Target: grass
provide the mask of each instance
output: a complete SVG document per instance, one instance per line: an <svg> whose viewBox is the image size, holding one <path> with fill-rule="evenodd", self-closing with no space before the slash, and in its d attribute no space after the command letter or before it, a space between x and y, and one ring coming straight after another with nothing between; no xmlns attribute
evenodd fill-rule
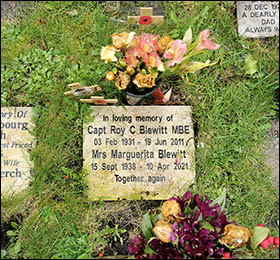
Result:
<svg viewBox="0 0 280 260"><path fill-rule="evenodd" d="M99 252L109 255L122 255L127 253L127 243L140 229L141 219L146 210L156 208L162 202L142 201L99 202L89 203L85 195L87 186L84 180L86 174L82 169L82 125L89 117L89 105L81 104L62 95L69 83L78 82L88 85L99 83L102 87L101 94L108 98L122 98L112 83L104 81L106 73L110 66L100 61L99 54L102 46L108 45L111 33L129 30L139 30L134 26L110 20L110 13L104 12L104 5L95 2L61 1L47 2L43 1L36 4L36 8L14 26L6 23L1 23L1 94L2 106L33 106L36 112L33 119L35 127L32 133L37 143L36 148L31 152L31 157L34 162L34 172L29 190L13 198L2 198L1 211L1 249L6 251L6 258L57 258L98 257ZM264 145L269 138L267 131L270 126L269 121L279 114L276 92L279 86L278 53L279 38L275 37L262 39L248 39L240 37L237 33L236 5L234 1L224 2L219 1L205 2L195 1L175 2L163 2L166 16L164 25L149 29L161 35L169 35L176 38L182 38L188 27L192 26L194 36L208 27L222 47L216 51L207 53L202 59L208 58L212 61L219 59L219 63L210 68L191 75L188 80L196 85L181 84L187 98L185 104L192 106L194 123L196 128L196 143L205 145L196 150L196 183L189 189L194 192L204 192L210 198L216 198L221 192L224 186L227 190L226 211L231 220L235 221L240 225L251 228L260 223L270 228L272 236L279 235L279 193L273 186L271 180L271 171L265 163L264 152ZM258 61L258 72L252 75L246 74L244 62L249 53ZM278 250L260 252L255 258L268 259L277 259ZM12 237L7 237L6 230L15 230L11 222L17 223L19 228ZM65 175L71 176L69 182L64 179ZM67 13L74 10L78 11L72 15Z"/></svg>

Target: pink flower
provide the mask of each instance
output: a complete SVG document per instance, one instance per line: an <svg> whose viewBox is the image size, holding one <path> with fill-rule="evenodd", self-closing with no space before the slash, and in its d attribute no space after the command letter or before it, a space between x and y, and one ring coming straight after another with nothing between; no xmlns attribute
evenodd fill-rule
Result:
<svg viewBox="0 0 280 260"><path fill-rule="evenodd" d="M162 64L161 60L158 54L156 53L158 52L153 52L150 54L148 54L143 57L145 63L148 68L153 68L157 67Z"/></svg>
<svg viewBox="0 0 280 260"><path fill-rule="evenodd" d="M137 53L135 49L130 49L132 50L128 50L126 53L125 58L126 56L125 62L128 66L135 67L136 67L136 65L138 62L137 57Z"/></svg>
<svg viewBox="0 0 280 260"><path fill-rule="evenodd" d="M137 54L137 56L144 58L145 55L153 52L157 51L159 47L157 41L158 35L154 35L143 33L142 33L139 39L139 41L136 48Z"/></svg>
<svg viewBox="0 0 280 260"><path fill-rule="evenodd" d="M177 64L180 64L181 61L183 56L186 52L186 44L182 44L182 41L180 40L175 40L170 49L164 53L164 57L168 59L172 59L168 64L169 68L170 66L174 66L177 62Z"/></svg>
<svg viewBox="0 0 280 260"><path fill-rule="evenodd" d="M208 29L201 32L200 33L200 41L197 47L196 46L196 50L200 50L205 49L215 50L219 48L221 46L211 41L215 38L208 38L210 34L210 30Z"/></svg>

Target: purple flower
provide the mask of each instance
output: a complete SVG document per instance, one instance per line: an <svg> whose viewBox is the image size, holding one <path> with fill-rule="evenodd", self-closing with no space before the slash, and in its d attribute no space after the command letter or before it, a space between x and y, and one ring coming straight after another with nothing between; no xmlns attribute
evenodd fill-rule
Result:
<svg viewBox="0 0 280 260"><path fill-rule="evenodd" d="M181 209L179 222L173 222L172 227L173 232L170 233L169 239L170 243L164 243L158 239L154 239L148 244L154 251L153 255L145 254L146 243L143 235L130 242L130 247L129 252L135 255L136 258L161 259L205 259L210 258L219 259L223 258L224 246L218 244L218 238L223 234L225 226L230 223L227 219L225 213L218 204L211 205L212 201L205 196L203 197L198 194L194 195L190 192L186 192L182 197L175 197L168 200L176 200L179 204Z"/></svg>
<svg viewBox="0 0 280 260"><path fill-rule="evenodd" d="M146 248L146 243L144 239L144 236L141 232L140 235L135 237L134 239L130 241L128 246L129 254L139 256L143 254L144 254L145 246ZM142 258L138 258L136 259L140 259Z"/></svg>

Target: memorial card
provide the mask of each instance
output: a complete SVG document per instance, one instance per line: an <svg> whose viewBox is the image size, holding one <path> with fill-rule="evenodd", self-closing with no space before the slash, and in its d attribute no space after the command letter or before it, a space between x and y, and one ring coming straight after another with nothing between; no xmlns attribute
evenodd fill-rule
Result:
<svg viewBox="0 0 280 260"><path fill-rule="evenodd" d="M32 107L1 107L1 195L5 194L10 195L21 191L28 186L30 173L32 164L29 158L29 151L33 148L34 144L32 137L28 131L32 126L31 118L32 116Z"/></svg>
<svg viewBox="0 0 280 260"><path fill-rule="evenodd" d="M181 193L194 182L195 177L194 156L194 137L191 113L191 108L188 106L130 106L122 107L109 106L105 107L92 107L93 121L84 125L84 141L83 145L84 167L88 172L87 181L90 189L88 195L90 200L96 200L101 199L106 200L129 199L156 199L163 200Z"/></svg>
<svg viewBox="0 0 280 260"><path fill-rule="evenodd" d="M254 38L261 37L269 37L279 35L279 1L237 1L237 9L238 27L238 31L239 35L246 37Z"/></svg>

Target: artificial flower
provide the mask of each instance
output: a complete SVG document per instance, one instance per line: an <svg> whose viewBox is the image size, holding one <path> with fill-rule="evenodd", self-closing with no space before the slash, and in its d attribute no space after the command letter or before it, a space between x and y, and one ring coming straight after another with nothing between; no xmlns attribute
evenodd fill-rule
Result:
<svg viewBox="0 0 280 260"><path fill-rule="evenodd" d="M247 243L251 236L251 233L249 229L244 227L238 226L233 224L229 224L225 226L224 236L220 239L220 243L223 244L229 245L235 247L235 248L244 246Z"/></svg>
<svg viewBox="0 0 280 260"><path fill-rule="evenodd" d="M164 66L158 54L156 53L158 52L153 52L149 54L148 54L143 57L145 63L147 67L151 69L151 68L155 68L157 67L162 71L164 70Z"/></svg>
<svg viewBox="0 0 280 260"><path fill-rule="evenodd" d="M131 33L125 32L119 34L117 33L115 33L111 35L113 45L116 49L127 48L125 47L129 46L133 39L135 34L135 32L129 32Z"/></svg>
<svg viewBox="0 0 280 260"><path fill-rule="evenodd" d="M169 36L165 36L161 38L158 42L159 47L158 51L161 55L165 53L164 52L170 48L171 48L171 47L174 42L174 40Z"/></svg>
<svg viewBox="0 0 280 260"><path fill-rule="evenodd" d="M129 66L126 67L126 71L131 77L135 72L135 71L133 67Z"/></svg>
<svg viewBox="0 0 280 260"><path fill-rule="evenodd" d="M139 41L136 48L137 56L142 58L147 54L154 52L158 50L158 44L157 39L158 37L159 36L150 34L142 33L139 39Z"/></svg>
<svg viewBox="0 0 280 260"><path fill-rule="evenodd" d="M135 49L131 49L127 51L125 57L125 62L127 66L136 67L136 66L138 62L137 55L137 53Z"/></svg>
<svg viewBox="0 0 280 260"><path fill-rule="evenodd" d="M208 38L210 35L210 30L208 29L201 32L200 31L199 43L195 49L197 51L204 49L216 50L217 49L221 46L211 41L215 38Z"/></svg>
<svg viewBox="0 0 280 260"><path fill-rule="evenodd" d="M162 206L161 211L161 213L165 221L171 220L173 222L178 218L180 213L181 213L181 209L180 205L176 200L172 199L171 200L165 201Z"/></svg>
<svg viewBox="0 0 280 260"><path fill-rule="evenodd" d="M140 257L143 253L144 255L144 252L146 245L144 238L144 235L141 233L140 235L135 237L134 239L130 241L128 246L129 254L134 254L136 257L137 260L138 256L137 258L138 254Z"/></svg>
<svg viewBox="0 0 280 260"><path fill-rule="evenodd" d="M105 46L107 47L102 47L101 53L100 56L101 54L101 59L105 60L105 63L111 62L115 62L118 61L117 57L115 56L116 50L113 46Z"/></svg>
<svg viewBox="0 0 280 260"><path fill-rule="evenodd" d="M183 44L181 40L178 40L174 41L171 48L169 49L164 53L164 57L168 59L172 59L168 64L169 68L171 66L173 66L177 63L178 64L180 64L184 54L186 53L186 44Z"/></svg>
<svg viewBox="0 0 280 260"><path fill-rule="evenodd" d="M106 76L106 79L109 80L113 80L115 77L114 73L111 71L109 71Z"/></svg>
<svg viewBox="0 0 280 260"><path fill-rule="evenodd" d="M127 74L121 71L119 71L117 76L115 84L119 90L125 90L130 82L130 76Z"/></svg>
<svg viewBox="0 0 280 260"><path fill-rule="evenodd" d="M172 225L162 220L159 220L155 225L153 229L153 231L158 239L159 239L163 242L166 243L170 242L169 238L171 233L173 232Z"/></svg>
<svg viewBox="0 0 280 260"><path fill-rule="evenodd" d="M152 23L152 17L150 16L141 16L139 19L139 24L144 25L148 25Z"/></svg>
<svg viewBox="0 0 280 260"><path fill-rule="evenodd" d="M155 84L155 78L156 78L155 76L151 74L143 75L142 73L138 73L135 77L135 80L134 78L133 83L137 85L140 88L152 88Z"/></svg>

